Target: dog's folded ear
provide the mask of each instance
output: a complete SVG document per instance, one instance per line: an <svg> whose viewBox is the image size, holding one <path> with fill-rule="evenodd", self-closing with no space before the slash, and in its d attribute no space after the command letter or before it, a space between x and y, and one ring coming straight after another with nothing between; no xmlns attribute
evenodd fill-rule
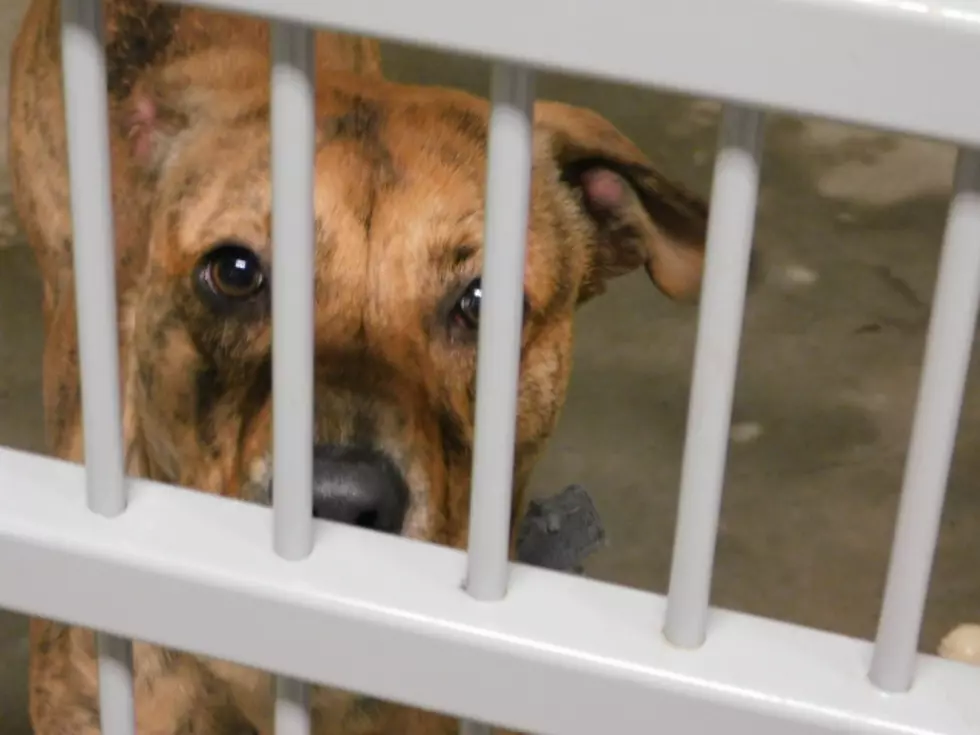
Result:
<svg viewBox="0 0 980 735"><path fill-rule="evenodd" d="M593 241L591 268L580 289L579 303L603 292L608 279L627 273L642 265L658 288L672 299L690 299L699 293L703 267L708 205L703 200L657 171L637 147L608 121L592 111L555 102L539 102L535 109L535 124L538 134L542 133L547 155L555 161L563 184L571 189L571 193L590 221Z"/></svg>
<svg viewBox="0 0 980 735"><path fill-rule="evenodd" d="M157 171L166 161L181 133L201 122L226 122L268 110L268 61L258 54L246 57L238 54L235 65L228 63L219 50L211 50L175 60L155 70L137 83L122 108L119 118L122 135L130 142L130 154L141 167L150 171Z"/></svg>

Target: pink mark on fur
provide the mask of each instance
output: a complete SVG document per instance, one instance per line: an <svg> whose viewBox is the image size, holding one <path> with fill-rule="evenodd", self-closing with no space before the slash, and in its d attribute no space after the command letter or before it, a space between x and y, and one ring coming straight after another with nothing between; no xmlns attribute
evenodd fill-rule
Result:
<svg viewBox="0 0 980 735"><path fill-rule="evenodd" d="M145 98L137 98L130 113L128 138L134 142L134 155L141 160L145 160L151 155L152 149L153 128L156 120L156 108L152 100Z"/></svg>
<svg viewBox="0 0 980 735"><path fill-rule="evenodd" d="M608 208L612 208L622 204L624 197L624 182L618 175L607 169L597 168L584 173L582 178L583 190L590 201L597 205Z"/></svg>

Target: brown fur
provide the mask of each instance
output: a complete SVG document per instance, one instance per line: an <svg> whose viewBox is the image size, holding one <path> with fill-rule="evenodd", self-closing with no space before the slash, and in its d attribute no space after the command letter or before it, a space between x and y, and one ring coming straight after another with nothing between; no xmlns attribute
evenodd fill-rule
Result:
<svg viewBox="0 0 980 735"><path fill-rule="evenodd" d="M263 501L261 475L270 453L270 343L268 303L219 314L190 286L198 259L215 243L229 237L248 245L269 262L268 26L261 21L142 0L105 0L127 472L212 492ZM474 402L475 337L446 316L467 281L479 275L488 104L459 91L396 85L382 79L376 42L321 32L317 37L316 286L317 440L373 444L393 456L413 492L405 534L458 547L465 545ZM702 202L656 172L640 151L603 118L586 110L542 101L537 106L516 453L515 507L559 414L569 377L574 307L603 291L606 280L643 265L660 288L674 298L697 293L701 271L706 210ZM12 58L10 158L16 206L38 261L44 284L44 409L50 451L71 461L83 460L57 0L33 0L17 37ZM138 732L159 735L271 732L270 682L265 674L136 643ZM39 620L31 624L31 719L38 735L98 733L96 673L92 632ZM317 733L383 734L454 733L452 720L335 692L318 691L313 698Z"/></svg>

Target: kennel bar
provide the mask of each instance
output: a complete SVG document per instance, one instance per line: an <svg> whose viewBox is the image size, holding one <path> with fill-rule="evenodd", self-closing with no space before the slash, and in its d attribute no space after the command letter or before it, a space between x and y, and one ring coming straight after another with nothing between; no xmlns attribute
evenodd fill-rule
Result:
<svg viewBox="0 0 980 735"><path fill-rule="evenodd" d="M491 71L491 113L489 127L486 187L485 244L481 285L483 289L478 342L477 388L468 554L467 589L476 599L488 601L500 600L506 594L516 427L517 395L524 310L524 280L533 134L534 73L524 68L499 62Z"/></svg>
<svg viewBox="0 0 980 735"><path fill-rule="evenodd" d="M972 349L980 297L980 152L961 148L958 157L932 311L919 390L883 604L870 673L872 681L885 690L902 692L912 686L918 640L935 550L939 534L942 510Z"/></svg>
<svg viewBox="0 0 980 735"><path fill-rule="evenodd" d="M273 408L273 547L282 558L295 561L305 558L314 550L313 528L314 362L315 213L314 208L315 129L314 32L306 25L275 21L271 29L271 123L272 232ZM278 676L274 709L275 735L311 735L310 691L307 682Z"/></svg>
<svg viewBox="0 0 980 735"><path fill-rule="evenodd" d="M287 506L264 508L134 480L127 511L110 520L86 508L86 473L81 467L0 448L0 559L18 559L0 566L0 604L11 609L91 627L123 640L135 638L245 664L278 674L289 734L308 725L302 682L316 682L543 735L632 730L637 722L656 723L669 731L783 733L968 733L980 728L979 670L928 656L920 657L914 688L901 695L885 695L865 678L873 647L862 641L713 609L707 641L695 652L674 648L657 635L650 621L665 616L665 601L659 596L513 564L507 595L491 605L461 591L468 557L456 551L307 519L318 541L310 553L287 560L271 552ZM623 22L636 11L619 0L590 5L540 0L532 15L512 0L501 6L461 5L443 0L380 0L328 5L312 0L208 0L195 4L262 14L292 23L312 23L476 54L537 68L553 68L681 90L760 109L777 108L973 144L980 135L980 108L961 94L980 58L976 20L967 4L845 0L673 0L649 10L650 24ZM78 268L80 283L111 261L104 241L102 257ZM80 100L100 83L93 75L65 98ZM97 137L95 165L108 172L104 135ZM107 189L93 194L98 218L108 210ZM917 564L928 566L928 542L914 553ZM928 539L927 522L910 535ZM927 66L913 63L919 53L931 59ZM115 323L101 314L103 329Z"/></svg>
<svg viewBox="0 0 980 735"><path fill-rule="evenodd" d="M753 241L759 180L763 124L763 116L756 110L727 106L722 114L711 196L712 208L707 231L706 259L685 444L683 455L680 496L663 634L674 645L692 649L703 644L706 633L711 583L723 487L746 288Z"/></svg>
<svg viewBox="0 0 980 735"><path fill-rule="evenodd" d="M792 112L980 147L980 101L962 92L975 84L973 70L980 68L980 6L971 0L665 0L640 5L632 0L536 0L531 6L523 0L500 0L491 4L450 0L370 0L330 3L319 0L175 0L186 4L280 18L450 51L520 62L530 67L655 87L757 108Z"/></svg>
<svg viewBox="0 0 980 735"><path fill-rule="evenodd" d="M306 558L313 549L313 529L311 511L313 504L312 477L314 434L314 380L313 369L315 244L314 225L315 96L313 79L314 45L310 28L279 22L272 26L271 121L272 217L273 266L272 270L273 368L274 452L273 473L274 543L277 553L288 559Z"/></svg>
<svg viewBox="0 0 980 735"><path fill-rule="evenodd" d="M0 449L0 559L17 559L16 565L0 563L0 606L251 666L298 680L329 685L538 735L582 735L636 731L637 723L656 723L666 732L808 735L839 733L890 735L973 735L980 726L980 674L973 666L922 656L914 688L904 695L884 695L866 679L870 643L743 614L714 609L707 642L694 653L668 645L650 622L664 615L664 598L652 593L514 564L507 596L495 604L477 601L460 589L466 566L465 552L317 520L315 549L307 558L290 562L272 553L272 517L268 508L140 480L132 480L128 511L112 521L86 511L82 467L9 449Z"/></svg>
<svg viewBox="0 0 980 735"><path fill-rule="evenodd" d="M508 581L517 401L524 308L524 276L533 144L534 72L516 65L498 62L491 69L485 226L481 316L478 343L473 463L465 588L476 600L497 601L505 597ZM490 726L472 721L462 721L459 735L490 735Z"/></svg>
<svg viewBox="0 0 980 735"><path fill-rule="evenodd" d="M127 503L120 394L113 211L112 206L107 93L101 0L62 0L61 37L72 228L79 362L85 378L81 386L87 507L92 513L112 518L124 512ZM135 711L132 648L131 641L99 632L96 637L101 725L103 735L132 735L135 730Z"/></svg>

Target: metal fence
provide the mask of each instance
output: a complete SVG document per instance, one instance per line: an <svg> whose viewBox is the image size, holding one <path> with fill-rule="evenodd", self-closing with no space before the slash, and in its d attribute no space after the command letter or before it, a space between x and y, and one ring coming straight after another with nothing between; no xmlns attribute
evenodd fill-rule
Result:
<svg viewBox="0 0 980 735"><path fill-rule="evenodd" d="M916 652L980 294L980 102L971 92L980 60L980 9L952 0L667 0L639 5L623 0L499 0L490 4L446 0L202 0L199 5L272 18L273 241L297 246L277 253L274 275L274 405L304 408L274 414L274 502L271 510L123 476L104 60L98 0L64 0L63 34L84 413L86 467L0 448L0 606L98 629L103 733L133 733L131 638L253 666L277 674L276 735L309 732L308 681L459 716L467 733L484 732L486 722L527 732L566 735L629 732L700 733L980 733L980 670ZM762 111L768 107L953 141L960 149L888 577L876 641L872 643L709 607L709 594L759 175ZM667 88L726 101L715 166L706 264L670 587L666 597L507 563L520 304L535 68L550 68ZM313 134L312 25L491 56L493 68L484 273L470 544L467 553L311 519L312 372Z"/></svg>

